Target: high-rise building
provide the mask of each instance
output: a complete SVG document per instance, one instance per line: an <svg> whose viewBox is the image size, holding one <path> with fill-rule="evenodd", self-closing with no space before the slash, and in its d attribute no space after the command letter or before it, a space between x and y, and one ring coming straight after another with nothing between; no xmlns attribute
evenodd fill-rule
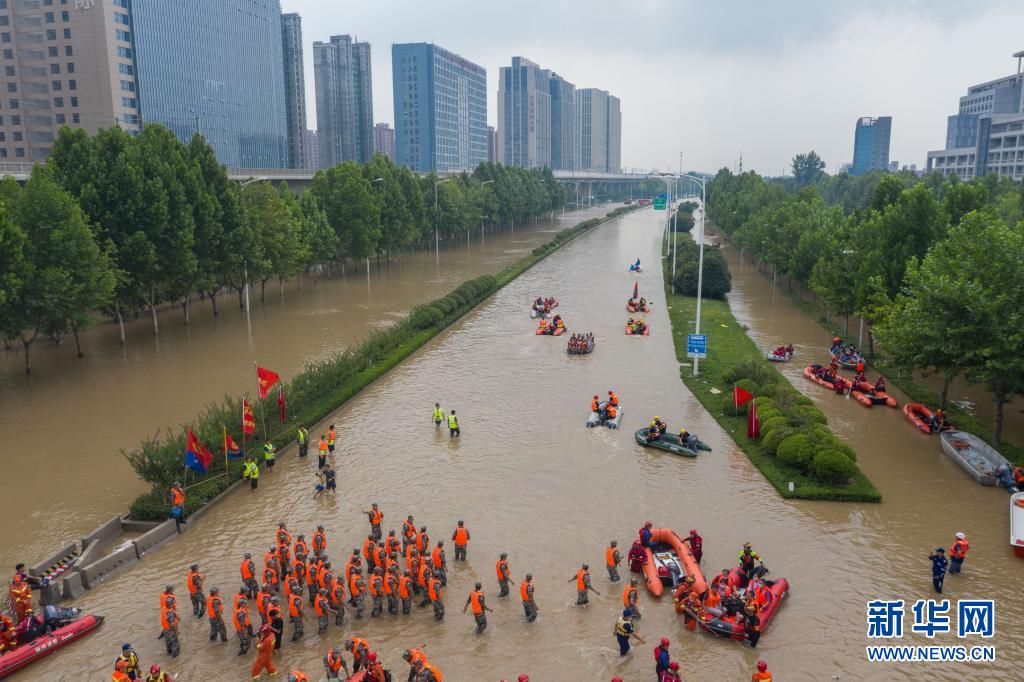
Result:
<svg viewBox="0 0 1024 682"><path fill-rule="evenodd" d="M306 156L306 164L304 168L310 170L316 170L320 168L319 157L318 136L316 131L307 129L304 133Z"/></svg>
<svg viewBox="0 0 1024 682"><path fill-rule="evenodd" d="M862 175L873 170L888 171L892 117L887 116L874 118L864 117L857 120L855 132L854 154L850 174L856 176Z"/></svg>
<svg viewBox="0 0 1024 682"><path fill-rule="evenodd" d="M374 147L375 151L384 155L393 161L395 158L395 130L387 123L377 123L374 128Z"/></svg>
<svg viewBox="0 0 1024 682"><path fill-rule="evenodd" d="M606 168L609 173L621 173L621 103L618 97L609 94L607 113L608 121L606 151Z"/></svg>
<svg viewBox="0 0 1024 682"><path fill-rule="evenodd" d="M301 21L301 17L297 13L282 14L282 51L283 55L287 129L288 133L288 168L307 168L306 123L306 98L304 78L304 66Z"/></svg>
<svg viewBox="0 0 1024 682"><path fill-rule="evenodd" d="M579 170L599 172L606 172L607 142L607 92L593 88L577 89L576 96L575 109L578 149L577 154Z"/></svg>
<svg viewBox="0 0 1024 682"><path fill-rule="evenodd" d="M397 162L419 172L472 170L487 157L487 100L486 69L436 45L424 43L410 43L392 45L392 60Z"/></svg>
<svg viewBox="0 0 1024 682"><path fill-rule="evenodd" d="M945 175L957 175L964 180L992 173L1018 180L1024 179L1024 137L1019 134L1024 128L1024 51L1012 55L1018 61L1016 74L968 87L968 94L960 98L958 113L947 118L946 149L929 152L927 156L927 172L937 171Z"/></svg>
<svg viewBox="0 0 1024 682"><path fill-rule="evenodd" d="M175 0L103 0L99 2L76 2L75 17L94 12L115 16L124 14L125 5L130 6L131 42L119 40L129 27L119 18L115 36L116 55L134 54L138 86L138 98L143 124L157 122L167 126L185 141L198 131L207 139L220 162L233 167L279 168L288 165L288 134L282 46L281 11L279 0ZM38 0L18 1L17 5L42 5ZM137 96L127 90L122 94L126 103ZM44 12L58 13L55 1L52 7L42 6Z"/></svg>
<svg viewBox="0 0 1024 682"><path fill-rule="evenodd" d="M497 131L493 126L487 126L487 132L488 144L487 161L492 162L498 162Z"/></svg>
<svg viewBox="0 0 1024 682"><path fill-rule="evenodd" d="M66 4L12 1L0 3L0 30L3 66L3 96L0 118L0 160L35 162L46 160L61 125L80 127L91 133L117 125L136 131L139 124L139 101L131 13L127 2L103 1L101 5L78 8Z"/></svg>
<svg viewBox="0 0 1024 682"><path fill-rule="evenodd" d="M370 44L353 42L349 35L331 36L329 43L317 41L313 45L320 165L330 167L348 160L364 162L373 155L373 130Z"/></svg>
<svg viewBox="0 0 1024 682"><path fill-rule="evenodd" d="M505 165L527 168L551 167L551 97L549 83L550 73L529 60L518 56L512 58L512 66L500 68L498 98L498 146L500 157Z"/></svg>
<svg viewBox="0 0 1024 682"><path fill-rule="evenodd" d="M577 165L575 156L576 148L575 100L576 88L574 84L566 80L557 74L552 73L549 82L549 87L551 107L551 169L556 170L575 170Z"/></svg>

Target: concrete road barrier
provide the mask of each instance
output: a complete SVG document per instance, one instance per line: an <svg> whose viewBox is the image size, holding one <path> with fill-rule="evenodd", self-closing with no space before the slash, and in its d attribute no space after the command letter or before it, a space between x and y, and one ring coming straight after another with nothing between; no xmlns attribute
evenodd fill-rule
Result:
<svg viewBox="0 0 1024 682"><path fill-rule="evenodd" d="M161 543L177 534L175 521L171 519L157 525L133 541L137 556L140 560L151 550Z"/></svg>
<svg viewBox="0 0 1024 682"><path fill-rule="evenodd" d="M83 567L80 572L84 584L88 589L92 589L116 571L134 565L139 559L133 542Z"/></svg>
<svg viewBox="0 0 1024 682"><path fill-rule="evenodd" d="M36 576L42 576L48 569L59 561L76 552L78 547L74 542L66 545L48 557L33 566L29 567L28 571L29 575Z"/></svg>
<svg viewBox="0 0 1024 682"><path fill-rule="evenodd" d="M91 533L83 538L81 542L81 546L84 550L92 542L97 542L101 544L108 543L118 536L122 531L121 516L116 516L96 529Z"/></svg>
<svg viewBox="0 0 1024 682"><path fill-rule="evenodd" d="M66 600L72 600L77 598L83 594L86 590L80 571L75 571L64 575L60 582L62 598Z"/></svg>

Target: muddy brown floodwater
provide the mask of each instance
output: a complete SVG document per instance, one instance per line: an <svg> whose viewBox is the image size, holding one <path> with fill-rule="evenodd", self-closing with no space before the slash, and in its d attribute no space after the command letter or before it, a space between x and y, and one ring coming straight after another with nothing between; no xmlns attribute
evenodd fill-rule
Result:
<svg viewBox="0 0 1024 682"><path fill-rule="evenodd" d="M413 306L445 294L469 278L499 271L550 238L553 233L586 218L603 215L616 206L605 204L514 230L485 234L482 246L478 230L471 232L469 241L441 251L437 261L432 251L407 254L379 268L372 262L369 278L362 263L348 269L348 276L288 283L282 298L276 281L268 282L265 305L259 302L259 286L253 287L250 320L239 307L235 293L221 296L217 318L207 300L192 304L191 327L183 326L180 307L159 312L160 336L153 336L149 313L127 324L128 344L121 346L116 325L105 321L83 334L84 359L76 359L71 338L56 347L44 337L33 344L33 375L26 377L22 353L0 353L0 430L7 474L0 476L0 498L7 513L0 527L0 567L13 566L17 560L31 564L52 552L63 540L76 541L112 516L124 512L144 487L120 454L163 428L186 422L226 393L254 392L253 362L257 361L289 378L306 363L357 344L370 329L403 317Z"/></svg>
<svg viewBox="0 0 1024 682"><path fill-rule="evenodd" d="M307 535L321 522L329 529L329 556L340 564L366 534L366 519L359 511L377 500L391 528L410 512L437 538L449 536L459 518L472 530L468 563L453 567L447 592L448 614L440 625L426 612L352 622L283 647L279 667L320 677L325 650L352 634L364 637L400 679L406 678L400 651L425 642L430 659L454 682L513 680L523 671L539 681L644 680L652 673L651 650L660 635L668 636L689 680L748 680L761 656L781 680L1019 679L1021 564L1007 550L1006 493L978 487L941 453L936 442L914 432L895 410L867 409L824 393L798 376L798 363L781 368L828 413L835 431L850 442L886 501L876 505L783 501L696 401L679 380L657 262L662 217L649 210L615 221L565 247L512 283L333 415L341 443L336 459L340 486L338 496L313 501L313 463L287 456L254 494L242 493L213 509L190 531L116 579L84 595L79 606L109 618L96 635L39 663L19 679L104 678L122 641L134 642L146 667L156 661L188 680L246 680L252 657L236 657L236 643L209 643L207 623L190 617L183 606L182 656L172 662L162 653L155 596L169 580L183 593L187 565L197 560L214 584L233 594L242 552L264 552L280 519ZM793 589L757 649L686 631L668 601L641 596L643 644L628 659L619 658L611 628L621 605L622 583L610 584L602 567L603 547L614 537L624 549L645 519L683 531L696 526L705 538L704 566L708 574L735 563L742 542L752 541L776 577L788 577ZM949 544L958 529L967 532L973 544L963 575L947 579L948 598L996 598L995 663L888 665L867 663L865 601L877 598L913 600L931 596L929 549ZM733 307L762 347L793 341L800 361L822 355L826 334L731 254L734 271ZM594 332L598 345L592 356L567 357L563 339L534 337L527 302L544 293L558 295L569 330ZM700 435L715 448L694 461L640 447L631 434L654 414ZM527 625L517 598L497 599L493 565L500 552L509 552L514 580L533 572L541 618ZM638 257L651 267L638 278L641 292L654 301L649 338L624 336L625 300L634 284L624 265ZM625 413L620 431L584 429L591 394L617 390ZM483 581L493 613L486 634L474 636L472 618L460 612L475 579ZM590 562L598 595L586 608L576 607L570 578L581 562ZM458 410L463 437L452 441L429 423L433 402ZM955 632L928 643L959 644ZM179 383L200 379L182 372Z"/></svg>

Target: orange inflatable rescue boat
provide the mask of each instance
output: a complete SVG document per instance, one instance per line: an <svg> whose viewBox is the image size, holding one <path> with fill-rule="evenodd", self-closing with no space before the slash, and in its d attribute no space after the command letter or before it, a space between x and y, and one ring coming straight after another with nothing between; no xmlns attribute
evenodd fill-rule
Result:
<svg viewBox="0 0 1024 682"><path fill-rule="evenodd" d="M666 582L670 587L686 576L693 576L695 580L694 589L699 594L707 591L708 587L698 564L689 547L671 528L651 528L651 547L645 548L645 560L643 566L643 572L648 590L654 596L662 596ZM679 575L673 575L673 565L679 570Z"/></svg>

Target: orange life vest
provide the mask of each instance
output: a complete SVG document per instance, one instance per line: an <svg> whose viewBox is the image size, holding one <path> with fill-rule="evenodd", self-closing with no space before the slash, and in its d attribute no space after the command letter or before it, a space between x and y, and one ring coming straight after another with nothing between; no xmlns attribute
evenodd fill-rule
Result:
<svg viewBox="0 0 1024 682"><path fill-rule="evenodd" d="M325 439L321 438L318 446L318 450L321 456L325 456L328 450L328 445Z"/></svg>
<svg viewBox="0 0 1024 682"><path fill-rule="evenodd" d="M327 666L332 672L336 673L341 669L343 660L342 656L339 654L335 654L333 650L327 653L326 662Z"/></svg>
<svg viewBox="0 0 1024 682"><path fill-rule="evenodd" d="M409 663L411 667L414 667L417 662L420 661L426 663L427 660L425 656L420 650L416 649L409 649L410 656Z"/></svg>
<svg viewBox="0 0 1024 682"><path fill-rule="evenodd" d="M289 598L289 615L294 618L301 616L303 612L303 601L301 595L297 594L292 594Z"/></svg>
<svg viewBox="0 0 1024 682"><path fill-rule="evenodd" d="M343 584L336 579L334 579L331 584L329 595L331 598L332 604L339 607L344 601L344 597L345 597Z"/></svg>
<svg viewBox="0 0 1024 682"><path fill-rule="evenodd" d="M427 588L427 572L429 569L425 562L420 564L419 570L417 576L417 583L422 587Z"/></svg>
<svg viewBox="0 0 1024 682"><path fill-rule="evenodd" d="M177 625L177 617L175 609L172 607L165 607L161 609L161 625L163 630L167 630L176 629Z"/></svg>
<svg viewBox="0 0 1024 682"><path fill-rule="evenodd" d="M409 599L411 595L412 582L410 578L404 575L398 578L399 597L403 599Z"/></svg>
<svg viewBox="0 0 1024 682"><path fill-rule="evenodd" d="M752 682L773 682L773 677L770 672L764 671L766 672L757 672L751 677Z"/></svg>
<svg viewBox="0 0 1024 682"><path fill-rule="evenodd" d="M509 575L508 561L500 559L496 563L496 576L499 581L507 580Z"/></svg>
<svg viewBox="0 0 1024 682"><path fill-rule="evenodd" d="M439 546L435 546L432 552L432 560L435 568L441 568L443 565L443 549Z"/></svg>
<svg viewBox="0 0 1024 682"><path fill-rule="evenodd" d="M591 401L591 409L594 413L599 411L599 402L596 398Z"/></svg>
<svg viewBox="0 0 1024 682"><path fill-rule="evenodd" d="M440 601L443 595L440 580L433 578L429 581L428 592L428 596L431 601Z"/></svg>
<svg viewBox="0 0 1024 682"><path fill-rule="evenodd" d="M521 598L523 602L528 602L532 600L532 596L530 594L530 590L533 586L532 582L523 581L520 586L520 590Z"/></svg>
<svg viewBox="0 0 1024 682"><path fill-rule="evenodd" d="M248 614L248 609L244 607L240 608L236 607L233 614L233 621L236 631L241 631L246 630L246 628L250 626L250 622Z"/></svg>
<svg viewBox="0 0 1024 682"><path fill-rule="evenodd" d="M414 523L407 520L403 523L402 534L406 539L411 541L416 535L416 529Z"/></svg>
<svg viewBox="0 0 1024 682"><path fill-rule="evenodd" d="M303 673L299 671L293 671L288 677L295 677L297 682L309 682L309 677Z"/></svg>
<svg viewBox="0 0 1024 682"><path fill-rule="evenodd" d="M394 595L397 589L397 582L396 577L391 573L389 572L384 574L383 586L384 594L388 596Z"/></svg>
<svg viewBox="0 0 1024 682"><path fill-rule="evenodd" d="M260 615L266 617L267 607L269 603L270 597L268 593L260 591L256 596L257 610Z"/></svg>
<svg viewBox="0 0 1024 682"><path fill-rule="evenodd" d="M255 567L253 562L249 559L243 559L240 566L240 570L243 580L249 580L254 578L254 573Z"/></svg>
<svg viewBox="0 0 1024 682"><path fill-rule="evenodd" d="M172 501L172 505L179 507L183 506L185 502L185 496L183 492L178 488L172 488L171 491Z"/></svg>
<svg viewBox="0 0 1024 682"><path fill-rule="evenodd" d="M469 535L468 530L464 527L457 527L453 536L453 539L456 546L462 547L466 546L469 540Z"/></svg>
<svg viewBox="0 0 1024 682"><path fill-rule="evenodd" d="M304 556L308 555L308 548L307 543L303 540L297 539L294 544L293 554L297 557Z"/></svg>
<svg viewBox="0 0 1024 682"><path fill-rule="evenodd" d="M472 611L476 615L480 615L484 612L482 601L483 595L482 591L474 590L470 595L469 599Z"/></svg>
<svg viewBox="0 0 1024 682"><path fill-rule="evenodd" d="M631 585L627 586L623 593L622 599L623 605L627 607L636 602L637 596L637 588Z"/></svg>
<svg viewBox="0 0 1024 682"><path fill-rule="evenodd" d="M202 582L204 576L195 570L190 570L187 577L187 584L190 594L194 594L201 590Z"/></svg>
<svg viewBox="0 0 1024 682"><path fill-rule="evenodd" d="M606 565L609 567L615 567L619 563L616 559L616 555L618 552L617 548L609 546L606 550Z"/></svg>
<svg viewBox="0 0 1024 682"><path fill-rule="evenodd" d="M950 555L955 558L962 559L965 557L970 545L967 540L957 539L950 549Z"/></svg>
<svg viewBox="0 0 1024 682"><path fill-rule="evenodd" d="M588 571L581 569L577 571L576 577L577 591L582 592L587 590L585 579L588 574Z"/></svg>
<svg viewBox="0 0 1024 682"><path fill-rule="evenodd" d="M319 617L325 616L327 614L328 606L328 602L327 598L322 595L318 594L314 600L314 604L316 615Z"/></svg>
<svg viewBox="0 0 1024 682"><path fill-rule="evenodd" d="M318 530L313 536L312 542L314 550L323 553L326 549L326 536L324 532Z"/></svg>
<svg viewBox="0 0 1024 682"><path fill-rule="evenodd" d="M288 530L280 527L277 532L277 541L278 545L291 545L291 536Z"/></svg>
<svg viewBox="0 0 1024 682"><path fill-rule="evenodd" d="M359 575L354 573L350 576L349 585L349 592L352 598L356 598L362 594L362 590L359 584Z"/></svg>
<svg viewBox="0 0 1024 682"><path fill-rule="evenodd" d="M369 562L373 560L373 554L375 550L376 546L373 540L368 537L364 542L363 547L363 555L365 559Z"/></svg>
<svg viewBox="0 0 1024 682"><path fill-rule="evenodd" d="M369 516L369 520L372 525L380 525L384 517L383 513L378 510L371 510Z"/></svg>
<svg viewBox="0 0 1024 682"><path fill-rule="evenodd" d="M416 548L422 556L425 556L429 549L429 535L424 531L416 535Z"/></svg>
<svg viewBox="0 0 1024 682"><path fill-rule="evenodd" d="M368 584L368 590L372 598L382 595L383 591L383 580L381 576L377 575L373 575Z"/></svg>
<svg viewBox="0 0 1024 682"><path fill-rule="evenodd" d="M211 595L207 597L206 606L207 615L211 618L220 617L223 611L223 600L217 595Z"/></svg>
<svg viewBox="0 0 1024 682"><path fill-rule="evenodd" d="M613 392L609 394L609 404L612 406L618 406L619 402L618 395Z"/></svg>
<svg viewBox="0 0 1024 682"><path fill-rule="evenodd" d="M437 682L443 682L443 677L440 671L434 666L428 662L424 661L423 668L429 671L434 677Z"/></svg>
<svg viewBox="0 0 1024 682"><path fill-rule="evenodd" d="M327 440L329 445L333 445L336 441L336 433L335 429L331 428L328 432Z"/></svg>

